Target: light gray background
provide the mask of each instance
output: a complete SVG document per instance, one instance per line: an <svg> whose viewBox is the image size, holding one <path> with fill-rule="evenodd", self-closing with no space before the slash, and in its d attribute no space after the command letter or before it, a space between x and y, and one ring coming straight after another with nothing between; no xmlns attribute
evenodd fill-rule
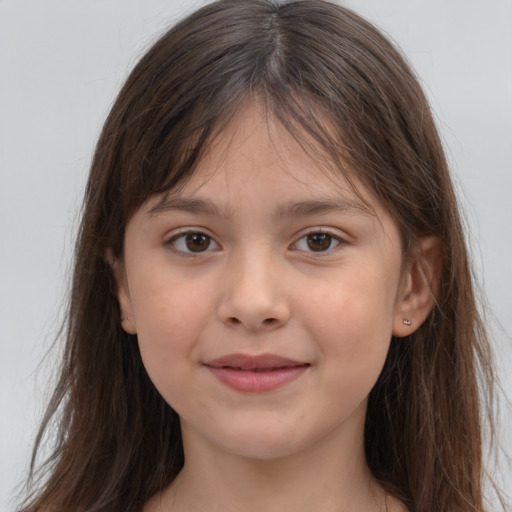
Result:
<svg viewBox="0 0 512 512"><path fill-rule="evenodd" d="M54 352L38 370L38 364L55 337L64 299L78 207L95 141L108 109L127 73L147 46L173 21L202 3L171 0L0 0L0 439L0 511L13 510L13 489L26 472L29 454L48 390L48 381L57 356ZM506 393L512 397L512 351L510 337L512 326L512 0L356 0L344 2L379 25L403 48L422 80L433 105L467 213L478 277L485 288L493 315L492 324L501 323L494 340ZM504 445L512 452L510 417L503 416L502 424ZM512 489L512 470L503 464L499 473Z"/></svg>

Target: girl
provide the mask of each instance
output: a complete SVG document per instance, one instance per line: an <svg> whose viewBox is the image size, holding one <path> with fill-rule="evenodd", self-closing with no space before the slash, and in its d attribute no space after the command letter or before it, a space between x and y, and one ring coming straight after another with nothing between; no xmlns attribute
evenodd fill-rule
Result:
<svg viewBox="0 0 512 512"><path fill-rule="evenodd" d="M36 450L53 417L60 418L56 446L45 467L46 475L25 505L25 511L313 511L484 511L480 393L485 397L493 382L487 338L476 308L464 238L445 158L425 97L404 59L376 29L350 11L325 1L307 0L287 2L221 0L199 10L166 33L138 63L120 93L102 130L90 174L78 240L62 373L39 434Z"/></svg>

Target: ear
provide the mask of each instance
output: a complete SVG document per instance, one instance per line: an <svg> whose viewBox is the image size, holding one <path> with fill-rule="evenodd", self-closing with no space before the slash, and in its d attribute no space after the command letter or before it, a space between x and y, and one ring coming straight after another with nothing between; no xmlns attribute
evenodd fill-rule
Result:
<svg viewBox="0 0 512 512"><path fill-rule="evenodd" d="M434 306L439 288L442 268L442 244L440 238L433 236L427 236L420 239L410 257L403 276L402 285L396 300L393 324L393 335L397 337L404 337L412 333L421 326Z"/></svg>
<svg viewBox="0 0 512 512"><path fill-rule="evenodd" d="M135 334L137 333L135 321L132 304L129 291L125 269L124 262L118 258L114 257L111 250L108 250L105 259L109 265L113 273L116 284L116 293L119 305L121 317L121 326L128 334Z"/></svg>

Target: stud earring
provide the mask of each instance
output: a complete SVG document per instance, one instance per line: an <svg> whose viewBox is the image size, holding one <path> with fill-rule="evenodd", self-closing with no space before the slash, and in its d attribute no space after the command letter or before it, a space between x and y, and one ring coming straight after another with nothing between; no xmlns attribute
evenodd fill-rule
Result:
<svg viewBox="0 0 512 512"><path fill-rule="evenodd" d="M411 321L410 319L404 319L403 322L404 325L409 326L410 326L412 322Z"/></svg>

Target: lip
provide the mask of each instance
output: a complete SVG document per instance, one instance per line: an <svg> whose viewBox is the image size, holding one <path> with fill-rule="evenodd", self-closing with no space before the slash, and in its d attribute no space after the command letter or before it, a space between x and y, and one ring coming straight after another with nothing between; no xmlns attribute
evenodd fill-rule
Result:
<svg viewBox="0 0 512 512"><path fill-rule="evenodd" d="M223 384L237 391L249 393L262 393L272 391L282 387L296 379L309 368L311 364L293 360L272 354L263 354L254 356L243 354L231 354L205 363L206 368Z"/></svg>

